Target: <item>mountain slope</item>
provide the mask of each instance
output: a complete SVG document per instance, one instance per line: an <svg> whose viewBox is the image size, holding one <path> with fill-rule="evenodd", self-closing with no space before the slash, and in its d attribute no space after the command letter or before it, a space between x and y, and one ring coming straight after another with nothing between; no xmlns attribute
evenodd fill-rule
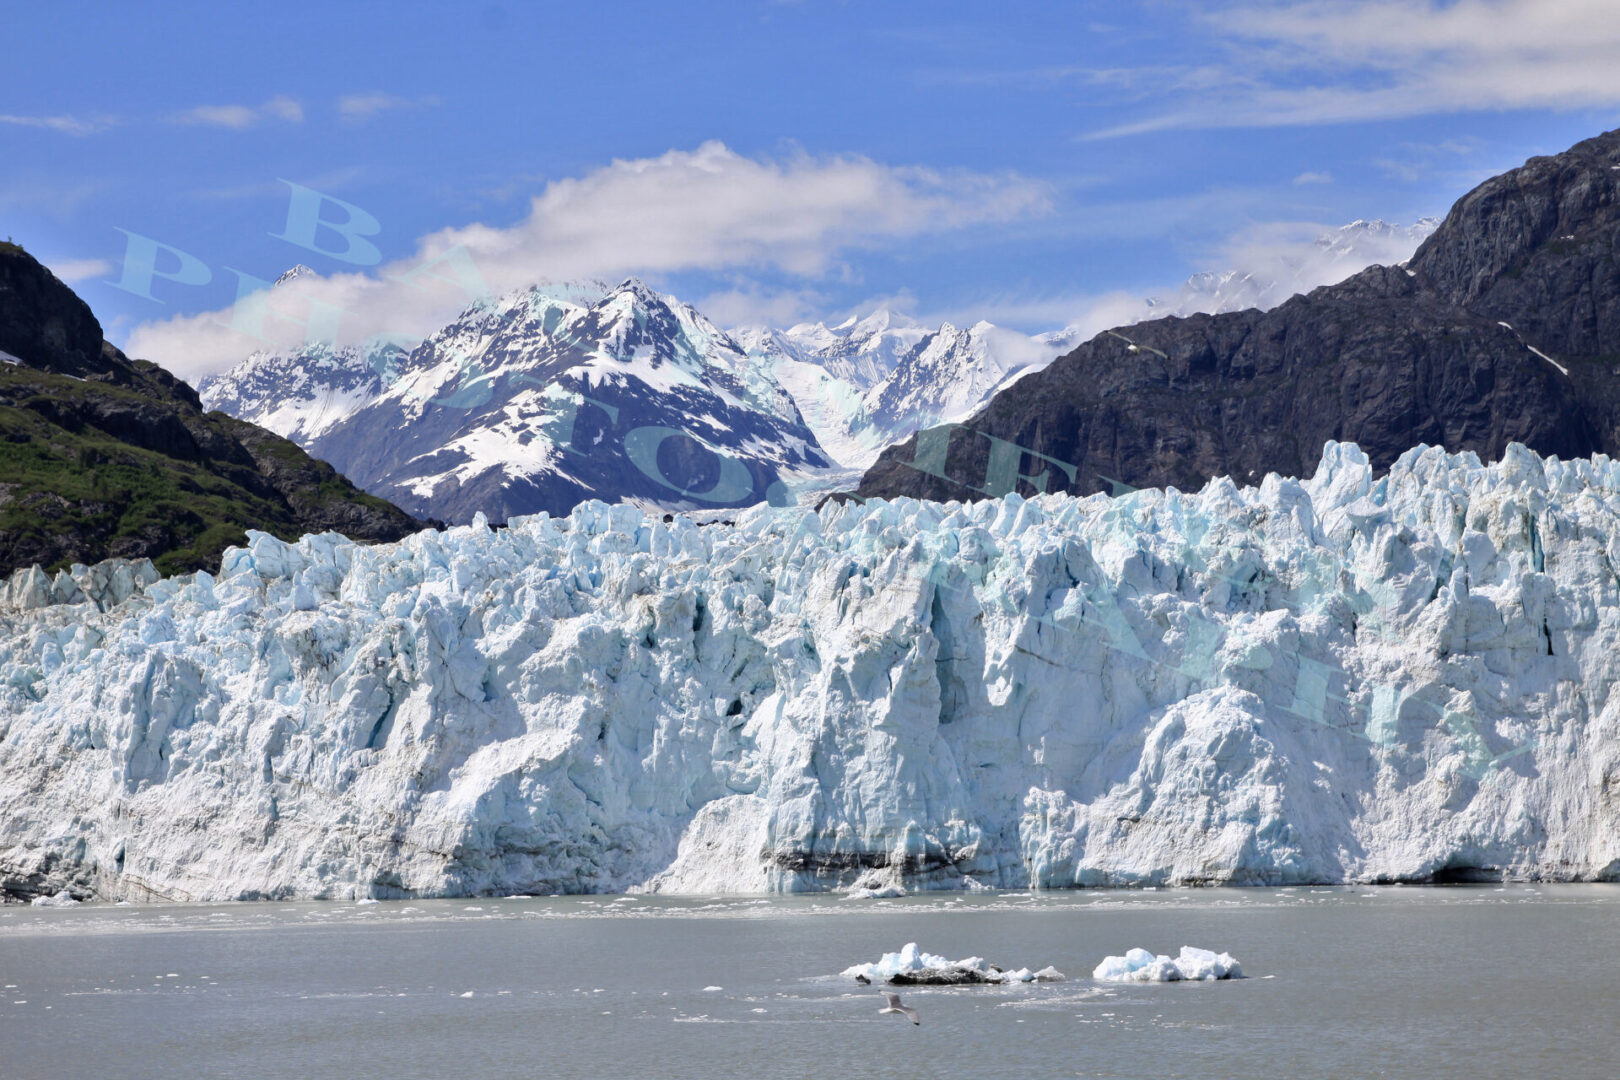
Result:
<svg viewBox="0 0 1620 1080"><path fill-rule="evenodd" d="M202 379L198 391L205 404L270 428L334 462L368 488L418 511L466 521L479 510L497 519L541 509L559 514L586 497L691 506L735 506L763 500L778 480L798 491L828 490L854 481L848 470L866 468L883 448L920 427L967 414L1012 373L1047 361L1058 351L1025 335L988 325L930 330L884 309L833 327L804 323L786 330L753 327L724 332L691 307L633 281L616 288L593 282L548 284L471 309L411 354L392 346L313 346L296 353L255 353L227 372ZM657 464L621 442L637 425L671 429L686 435L659 448L676 459ZM575 422L591 424L589 455L573 440ZM747 471L716 487L724 460ZM637 399L629 411L603 425L622 400ZM617 316L592 316L593 309L628 304Z"/></svg>
<svg viewBox="0 0 1620 1080"><path fill-rule="evenodd" d="M370 490L418 512L465 522L480 512L495 520L542 511L560 515L587 498L628 499L669 507L736 507L783 496L777 483L831 467L785 390L726 334L690 307L629 280L594 298L568 288L535 287L473 308L396 362L380 395L315 433L305 444Z"/></svg>
<svg viewBox="0 0 1620 1080"><path fill-rule="evenodd" d="M242 542L249 527L289 538L332 529L361 540L394 540L421 525L383 500L359 491L330 467L276 434L219 413L205 414L194 390L153 363L130 359L106 342L88 306L19 246L0 246L0 573L35 564L51 569L113 557L150 558L168 572L212 566L225 546Z"/></svg>
<svg viewBox="0 0 1620 1080"><path fill-rule="evenodd" d="M371 349L354 346L334 347L316 343L292 355L264 350L253 353L226 374L206 376L198 382L197 393L206 408L251 421L303 446L384 393L386 377L398 364L397 348L387 346Z"/></svg>
<svg viewBox="0 0 1620 1080"><path fill-rule="evenodd" d="M1620 131L1496 178L1461 200L1405 268L1374 267L1270 310L1156 320L1100 335L1043 369L1011 384L957 429L939 428L886 451L858 486L860 496L982 497L1012 490L1114 491L1120 485L1197 487L1212 476L1306 475L1327 440L1355 440L1380 469L1420 442L1496 459L1513 440L1562 457L1620 450L1620 277L1614 260L1620 237L1615 201L1620 177Z"/></svg>
<svg viewBox="0 0 1620 1080"><path fill-rule="evenodd" d="M861 320L850 320L831 329L822 324L801 324L783 332L751 327L733 335L763 362L772 366L778 380L788 389L818 441L840 465L867 468L885 447L921 428L967 415L1013 375L1044 365L1059 349L1041 340L982 321L963 330L946 323L931 331L882 309Z"/></svg>

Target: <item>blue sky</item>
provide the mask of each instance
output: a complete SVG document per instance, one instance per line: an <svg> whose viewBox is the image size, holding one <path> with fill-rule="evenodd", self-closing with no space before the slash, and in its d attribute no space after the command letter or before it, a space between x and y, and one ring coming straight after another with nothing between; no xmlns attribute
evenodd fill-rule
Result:
<svg viewBox="0 0 1620 1080"><path fill-rule="evenodd" d="M495 292L541 277L640 275L728 321L837 317L889 300L925 319L986 319L1036 332L1079 320L1102 297L1167 289L1196 269L1221 269L1279 222L1311 229L1374 216L1401 222L1441 212L1476 181L1620 124L1620 31L1609 0L1007 4L805 3L360 5L163 5L162 15L106 3L69 16L40 5L7 14L8 76L0 96L0 228L71 279L115 339L192 376L253 345L218 325L237 295L236 271L267 279L302 261L331 281L325 301L351 314L344 332L416 331L463 298L453 287L404 293L387 279L458 248ZM293 193L288 180L375 217L377 263L361 265L284 240ZM203 284L154 279L149 297L118 288L130 232L185 252L208 270Z"/></svg>

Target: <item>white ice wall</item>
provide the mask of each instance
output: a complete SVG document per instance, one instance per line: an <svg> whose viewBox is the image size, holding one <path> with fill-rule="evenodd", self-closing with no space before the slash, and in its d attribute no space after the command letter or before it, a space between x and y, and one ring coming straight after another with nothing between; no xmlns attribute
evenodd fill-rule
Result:
<svg viewBox="0 0 1620 1080"><path fill-rule="evenodd" d="M1330 444L1315 479L1083 499L1057 496L942 506L915 502L742 511L735 525L701 526L588 503L565 519L526 518L499 532L474 525L367 548L328 534L290 546L263 535L227 553L221 572L160 580L106 611L33 583L0 611L0 887L22 896L64 888L116 898L348 897L649 888L691 892L801 890L903 879L909 887L1312 882L1505 874L1557 878L1620 877L1620 710L1609 703L1620 659L1620 464L1542 459L1518 447L1493 467L1436 450L1414 451L1376 482L1356 447Z"/></svg>

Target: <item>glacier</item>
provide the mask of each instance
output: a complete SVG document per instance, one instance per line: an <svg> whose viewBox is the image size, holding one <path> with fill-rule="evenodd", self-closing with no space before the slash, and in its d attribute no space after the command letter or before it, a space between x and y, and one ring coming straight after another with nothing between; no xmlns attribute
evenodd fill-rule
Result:
<svg viewBox="0 0 1620 1080"><path fill-rule="evenodd" d="M1544 459L1516 445L1498 463L1417 447L1379 477L1354 445L1328 443L1314 477L1102 496L751 508L711 523L594 502L490 529L483 521L370 547L327 533L289 544L259 533L225 555L220 570L160 579L139 565L15 575L0 602L0 890L11 899L375 898L635 890L707 894L895 887L918 889L1620 878L1620 578L1620 461Z"/></svg>

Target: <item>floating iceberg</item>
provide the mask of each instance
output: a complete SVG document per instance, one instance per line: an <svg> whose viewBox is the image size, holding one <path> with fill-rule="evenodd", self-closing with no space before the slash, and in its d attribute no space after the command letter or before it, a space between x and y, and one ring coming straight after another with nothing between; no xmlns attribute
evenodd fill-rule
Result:
<svg viewBox="0 0 1620 1080"><path fill-rule="evenodd" d="M73 897L67 890L62 890L54 895L34 897L31 901L31 906L38 907L68 907L79 906L81 902Z"/></svg>
<svg viewBox="0 0 1620 1080"><path fill-rule="evenodd" d="M1154 954L1143 948L1133 948L1123 956L1108 956L1093 970L1093 979L1126 982L1165 982L1186 980L1199 981L1243 978L1240 963L1231 955L1183 945L1177 958Z"/></svg>
<svg viewBox="0 0 1620 1080"><path fill-rule="evenodd" d="M1058 495L943 505L909 500L741 510L728 525L585 502L567 515L423 532L398 543L364 547L328 533L288 544L261 533L225 553L220 571L156 579L142 566L14 576L0 603L0 893L19 900L61 892L117 900L338 899L645 891L697 894L850 889L873 880L915 890L1473 879L1620 880L1620 695L1620 461L1544 459L1515 446L1496 464L1419 448L1379 476L1355 447L1330 443L1313 478L1081 498Z"/></svg>
<svg viewBox="0 0 1620 1080"><path fill-rule="evenodd" d="M883 899L900 898L907 895L906 891L901 885L887 885L871 887L855 887L845 893L845 899Z"/></svg>
<svg viewBox="0 0 1620 1080"><path fill-rule="evenodd" d="M897 985L1003 984L1016 982L1063 981L1066 977L1050 965L1037 972L1024 968L1009 971L988 963L980 956L951 960L943 956L921 952L915 942L907 944L898 952L884 954L877 962L854 965L841 972L841 976L869 982L885 982Z"/></svg>

